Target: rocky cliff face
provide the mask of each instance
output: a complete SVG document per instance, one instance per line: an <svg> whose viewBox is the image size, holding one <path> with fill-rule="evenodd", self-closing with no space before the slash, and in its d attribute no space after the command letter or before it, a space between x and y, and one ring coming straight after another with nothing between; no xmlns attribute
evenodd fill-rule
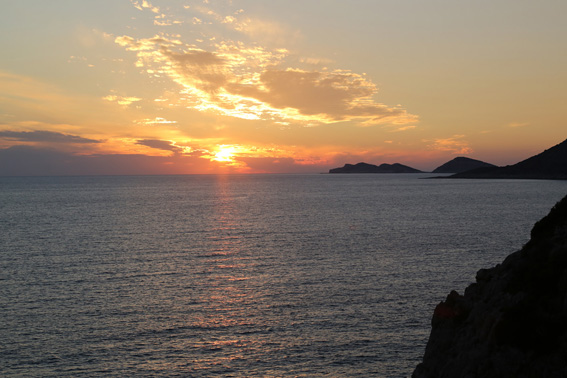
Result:
<svg viewBox="0 0 567 378"><path fill-rule="evenodd" d="M547 216L535 224L531 233L531 239L521 250L510 255L500 264L490 269L482 269L477 273L476 282L470 285L461 296L453 290L435 309L432 320L432 329L423 360L413 373L412 378L442 378L477 377L488 378L567 377L567 196L551 210Z"/></svg>

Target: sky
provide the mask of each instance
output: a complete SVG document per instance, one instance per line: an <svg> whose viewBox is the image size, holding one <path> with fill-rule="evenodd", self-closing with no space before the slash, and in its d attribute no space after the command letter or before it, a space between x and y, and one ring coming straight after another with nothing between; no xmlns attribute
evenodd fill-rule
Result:
<svg viewBox="0 0 567 378"><path fill-rule="evenodd" d="M514 164L567 139L567 23L563 22L567 7L565 0L269 0L49 0L3 1L0 22L0 175L182 174L237 173L320 173L347 163L401 163L427 172L459 155L499 165Z"/></svg>

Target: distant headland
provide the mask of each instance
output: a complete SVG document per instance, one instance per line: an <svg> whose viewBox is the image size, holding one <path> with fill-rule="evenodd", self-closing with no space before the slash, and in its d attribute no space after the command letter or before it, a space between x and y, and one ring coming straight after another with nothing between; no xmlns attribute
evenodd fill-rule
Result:
<svg viewBox="0 0 567 378"><path fill-rule="evenodd" d="M494 178L517 179L567 179L567 139L561 143L546 150L541 153L513 165L502 167L483 167L455 174L447 177L452 178Z"/></svg>
<svg viewBox="0 0 567 378"><path fill-rule="evenodd" d="M546 150L541 153L513 165L502 167L478 160L465 157L457 157L436 168L432 173L452 173L452 175L433 178L476 178L487 179L492 178L515 179L550 179L563 180L567 179L567 139L561 143ZM427 173L399 163L375 165L361 162L356 164L346 164L342 167L330 169L328 173Z"/></svg>
<svg viewBox="0 0 567 378"><path fill-rule="evenodd" d="M483 168L493 168L498 166L478 160L465 157L456 157L450 161L441 165L431 172L434 173L452 173L454 174L469 171L474 169Z"/></svg>
<svg viewBox="0 0 567 378"><path fill-rule="evenodd" d="M329 173L422 173L422 171L416 169L408 166L397 163L391 164L381 164L379 166L362 162L355 164L346 164L340 168L329 169Z"/></svg>

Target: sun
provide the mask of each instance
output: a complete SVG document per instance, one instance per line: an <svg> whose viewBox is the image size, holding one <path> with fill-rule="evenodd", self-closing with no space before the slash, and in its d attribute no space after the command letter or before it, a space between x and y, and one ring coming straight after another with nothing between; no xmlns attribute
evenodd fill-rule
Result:
<svg viewBox="0 0 567 378"><path fill-rule="evenodd" d="M222 162L233 162L233 157L237 149L233 146L225 145L220 145L218 153L217 151L212 159L212 160Z"/></svg>

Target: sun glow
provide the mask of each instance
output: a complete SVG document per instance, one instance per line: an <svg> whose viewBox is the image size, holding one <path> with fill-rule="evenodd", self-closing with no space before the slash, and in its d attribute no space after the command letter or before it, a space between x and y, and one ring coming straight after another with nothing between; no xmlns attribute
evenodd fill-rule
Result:
<svg viewBox="0 0 567 378"><path fill-rule="evenodd" d="M236 147L228 145L223 145L219 146L219 151L215 153L214 157L211 160L222 162L234 162L233 157L237 150Z"/></svg>

